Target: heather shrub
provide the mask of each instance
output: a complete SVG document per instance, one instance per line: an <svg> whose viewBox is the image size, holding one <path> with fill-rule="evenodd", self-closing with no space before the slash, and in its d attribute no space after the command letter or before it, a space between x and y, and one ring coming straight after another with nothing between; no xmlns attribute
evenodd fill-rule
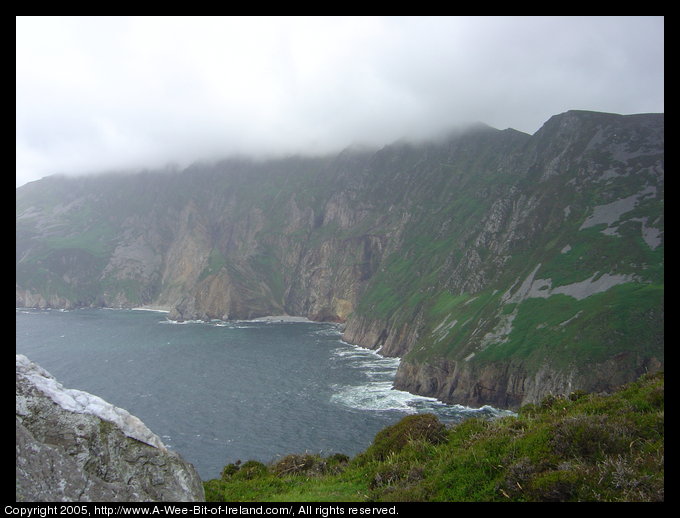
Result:
<svg viewBox="0 0 680 518"><path fill-rule="evenodd" d="M528 488L528 493L532 500L544 502L562 502L571 500L580 486L582 478L578 471L563 471L562 470L545 472L532 478Z"/></svg>
<svg viewBox="0 0 680 518"><path fill-rule="evenodd" d="M253 460L249 460L241 465L240 466L237 472L235 472L233 476L236 478L250 480L261 476L267 473L267 466L261 462Z"/></svg>
<svg viewBox="0 0 680 518"><path fill-rule="evenodd" d="M378 432L372 444L363 455L367 459L384 460L391 454L400 452L409 442L418 441L424 441L433 444L439 444L445 442L447 437L445 425L441 423L434 414L418 414L407 416L397 423Z"/></svg>
<svg viewBox="0 0 680 518"><path fill-rule="evenodd" d="M319 456L306 453L304 454L289 454L275 462L272 467L273 473L279 476L305 474L323 474L326 470L326 461Z"/></svg>
<svg viewBox="0 0 680 518"><path fill-rule="evenodd" d="M556 454L567 457L571 456L594 460L610 454L624 453L633 439L630 428L625 422L600 415L578 415L560 420L554 425L552 445Z"/></svg>

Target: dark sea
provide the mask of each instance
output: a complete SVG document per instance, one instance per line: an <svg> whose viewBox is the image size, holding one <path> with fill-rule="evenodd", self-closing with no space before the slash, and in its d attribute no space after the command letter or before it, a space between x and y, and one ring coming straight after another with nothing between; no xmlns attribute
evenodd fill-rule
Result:
<svg viewBox="0 0 680 518"><path fill-rule="evenodd" d="M412 413L433 412L444 422L457 422L472 416L491 417L510 413L491 408L471 409L391 389L399 359L382 357L376 352L344 343L336 325L320 323L252 321L172 322L162 311L87 309L69 311L43 310L16 309L16 350L49 371L63 386L93 393L139 417L169 447L191 462L204 480L218 477L225 464L239 460L258 460L265 463L290 453L343 453L352 456L366 449L378 431Z"/></svg>

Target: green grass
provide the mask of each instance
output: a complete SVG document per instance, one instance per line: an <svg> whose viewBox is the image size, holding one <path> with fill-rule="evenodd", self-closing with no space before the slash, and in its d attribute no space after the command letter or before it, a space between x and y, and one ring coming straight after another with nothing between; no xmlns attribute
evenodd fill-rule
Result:
<svg viewBox="0 0 680 518"><path fill-rule="evenodd" d="M538 364L548 357L553 365L581 365L602 361L615 355L625 352L663 356L663 326L658 326L656 333L650 332L651 322L662 319L664 289L662 285L627 283L580 300L564 295L554 295L546 299L529 299L519 304L507 342L490 345L475 356L477 361L499 361L509 359L535 359Z"/></svg>
<svg viewBox="0 0 680 518"><path fill-rule="evenodd" d="M606 225L600 225L582 230L564 238L541 260L542 266L537 273L537 278L551 278L555 287L585 280L595 272L618 274L634 274L653 282L663 282L663 246L653 250L641 239L641 222L626 222L617 227L618 235L606 235L601 232ZM562 254L561 249L567 244L572 248Z"/></svg>
<svg viewBox="0 0 680 518"><path fill-rule="evenodd" d="M52 250L74 249L80 249L88 252L98 257L107 257L112 251L114 247L112 240L114 236L111 228L104 226L100 228L91 228L82 232L63 237L49 237L44 240L45 244Z"/></svg>
<svg viewBox="0 0 680 518"><path fill-rule="evenodd" d="M539 404L522 407L516 416L492 420L470 419L447 429L431 414L410 416L378 433L372 445L364 452L351 459L337 454L329 457L308 454L290 455L268 465L253 461L226 466L221 478L204 482L208 501L306 501L310 502L445 501L453 502L472 501L664 501L664 377L661 373L645 376L610 395L596 395L577 392L566 396L550 396Z"/></svg>
<svg viewBox="0 0 680 518"><path fill-rule="evenodd" d="M217 274L221 269L227 265L227 260L219 249L213 248L210 252L208 259L208 265L204 268L199 277L198 282L199 282L211 275Z"/></svg>
<svg viewBox="0 0 680 518"><path fill-rule="evenodd" d="M587 369L589 365L605 361L619 355L619 361L629 361L631 370L635 368L635 360L640 357L655 357L663 362L664 352L664 328L663 323L664 285L631 282L618 285L580 300L563 294L555 294L545 298L530 298L517 303L502 304L502 291L488 290L472 295L441 292L430 297L425 311L418 343L403 358L409 362L423 364L442 358L461 360L474 352L471 362L482 365L501 362L518 361L530 372L536 372L548 362L555 369ZM508 334L500 333L493 339L486 337L487 333L501 328Z"/></svg>

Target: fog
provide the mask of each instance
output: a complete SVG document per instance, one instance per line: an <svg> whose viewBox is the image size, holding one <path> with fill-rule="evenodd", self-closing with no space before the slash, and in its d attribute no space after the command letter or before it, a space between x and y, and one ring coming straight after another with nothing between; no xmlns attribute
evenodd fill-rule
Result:
<svg viewBox="0 0 680 518"><path fill-rule="evenodd" d="M235 153L262 156L276 154L333 152L354 144L381 146L402 138L419 139L434 136L458 126L479 121L500 129L511 127L532 134L552 115L573 109L626 113L664 112L664 17L63 17L17 17L16 24L16 186L56 173L77 174L110 170L163 167L170 162L184 166L196 160L218 159Z"/></svg>

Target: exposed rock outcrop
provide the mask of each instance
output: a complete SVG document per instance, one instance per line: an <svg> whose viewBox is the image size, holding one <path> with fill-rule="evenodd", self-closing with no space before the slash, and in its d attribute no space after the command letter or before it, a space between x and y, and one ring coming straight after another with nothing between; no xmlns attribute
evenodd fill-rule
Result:
<svg viewBox="0 0 680 518"><path fill-rule="evenodd" d="M601 392L609 393L644 374L663 371L663 365L657 358L641 355L631 356L623 354L586 368L559 369L546 364L535 370L530 370L521 361L501 362L479 365L471 362L442 359L424 364L401 362L395 381L395 388L419 394L434 396L444 402L454 404L464 400L467 405L474 407L489 405L499 408L516 410L523 405L530 403L537 404L549 395L567 395L577 390L596 393Z"/></svg>
<svg viewBox="0 0 680 518"><path fill-rule="evenodd" d="M169 308L171 319L244 319L279 314L346 323L344 340L403 358L397 380L400 387L460 404L515 404L554 390L606 385L607 370L587 368L611 363L619 378L632 379L640 365L653 359L663 364L664 114L622 115L574 110L551 117L535 135L478 125L426 144L401 142L376 150L346 150L336 156L284 158L258 161L235 158L212 164L196 164L181 171L71 178L49 177L17 189L17 305L36 307L120 306L159 305ZM621 355L636 361L611 362Z"/></svg>
<svg viewBox="0 0 680 518"><path fill-rule="evenodd" d="M22 355L16 355L16 500L22 501L203 501L204 495L202 483L193 466L182 459L180 455L167 449L159 438L136 417L94 395L78 390L66 389L46 371Z"/></svg>

